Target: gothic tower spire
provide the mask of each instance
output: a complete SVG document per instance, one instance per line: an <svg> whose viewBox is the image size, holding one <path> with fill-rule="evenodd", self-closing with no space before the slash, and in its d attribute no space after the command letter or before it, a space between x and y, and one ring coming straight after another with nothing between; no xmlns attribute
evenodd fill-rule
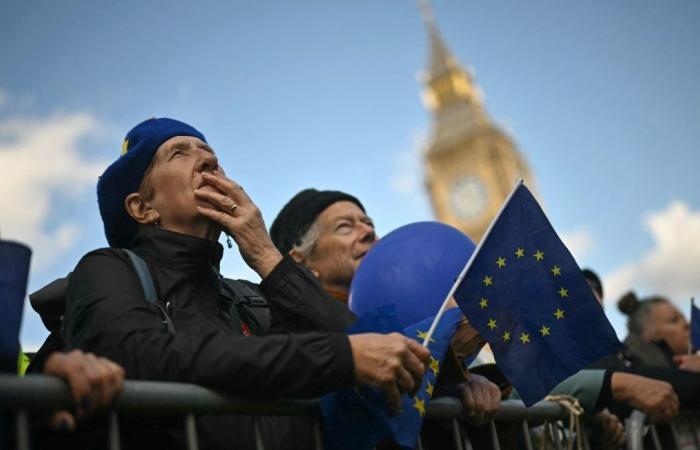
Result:
<svg viewBox="0 0 700 450"><path fill-rule="evenodd" d="M500 129L488 116L483 105L482 95L473 77L452 54L442 38L428 0L418 0L421 15L427 31L429 54L427 67L421 78L424 84L423 99L432 116L432 125L425 152L426 186L429 192L436 218L460 229L475 241L479 240L511 190L515 181L520 178L525 179L531 191L536 192L528 167L509 136Z"/></svg>

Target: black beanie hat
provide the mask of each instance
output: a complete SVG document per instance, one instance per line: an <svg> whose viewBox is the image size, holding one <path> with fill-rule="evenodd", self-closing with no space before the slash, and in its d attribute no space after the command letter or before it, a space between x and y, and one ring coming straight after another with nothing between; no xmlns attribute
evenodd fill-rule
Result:
<svg viewBox="0 0 700 450"><path fill-rule="evenodd" d="M274 220L270 229L270 235L274 244L283 255L289 253L295 244L308 230L320 214L329 206L339 201L349 201L354 203L364 212L364 208L358 199L351 195L338 191L321 191L311 188L297 193L282 209Z"/></svg>

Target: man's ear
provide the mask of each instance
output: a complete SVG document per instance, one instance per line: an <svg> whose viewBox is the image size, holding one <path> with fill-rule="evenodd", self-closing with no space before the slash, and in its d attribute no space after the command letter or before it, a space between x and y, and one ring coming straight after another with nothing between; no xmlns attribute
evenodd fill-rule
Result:
<svg viewBox="0 0 700 450"><path fill-rule="evenodd" d="M160 215L148 202L143 199L139 193L131 193L125 199L124 204L127 212L134 220L140 224L154 224L158 222Z"/></svg>
<svg viewBox="0 0 700 450"><path fill-rule="evenodd" d="M320 278L320 272L314 268L308 265L307 262L306 258L302 256L299 252L294 249L289 250L289 254L296 262L305 266L306 267L313 273L316 278Z"/></svg>

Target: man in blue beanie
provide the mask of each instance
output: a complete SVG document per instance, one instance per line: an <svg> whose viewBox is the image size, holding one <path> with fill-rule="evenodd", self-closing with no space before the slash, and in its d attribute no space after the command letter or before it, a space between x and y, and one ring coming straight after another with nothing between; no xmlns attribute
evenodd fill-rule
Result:
<svg viewBox="0 0 700 450"><path fill-rule="evenodd" d="M311 397L360 383L381 387L392 404L397 406L402 392L414 392L420 385L430 353L415 342L401 335L360 334L349 336L344 332L355 318L345 307L331 300L310 271L276 249L266 229L260 211L240 185L226 177L204 135L187 124L171 119L150 119L136 126L126 136L121 157L106 169L98 184L98 202L110 248L98 249L84 256L70 277L67 289L64 338L68 349L77 348L113 359L124 367L127 378L192 382L241 394L270 397ZM201 448L255 448L253 417L243 415L197 418ZM182 430L170 422L122 421L125 448L185 448ZM283 418L262 418L259 422L266 448L287 450L310 448L310 422ZM222 231L233 237L244 260L262 279L260 284L224 278L218 271L223 248L217 241ZM147 275L136 273L139 259L145 264ZM148 300L148 291L155 291L155 299ZM153 286L150 290L144 280L150 278Z"/></svg>

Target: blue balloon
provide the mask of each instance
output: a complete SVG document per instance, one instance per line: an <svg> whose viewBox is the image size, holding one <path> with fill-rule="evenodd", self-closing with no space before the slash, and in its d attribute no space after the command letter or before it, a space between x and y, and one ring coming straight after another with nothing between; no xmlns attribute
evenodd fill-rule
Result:
<svg viewBox="0 0 700 450"><path fill-rule="evenodd" d="M355 273L351 286L349 304L351 310L359 315L389 304L395 305L399 323L405 328L435 315L452 286L468 261L475 248L474 244L465 234L451 226L436 222L417 222L396 229L378 241L366 255Z"/></svg>

